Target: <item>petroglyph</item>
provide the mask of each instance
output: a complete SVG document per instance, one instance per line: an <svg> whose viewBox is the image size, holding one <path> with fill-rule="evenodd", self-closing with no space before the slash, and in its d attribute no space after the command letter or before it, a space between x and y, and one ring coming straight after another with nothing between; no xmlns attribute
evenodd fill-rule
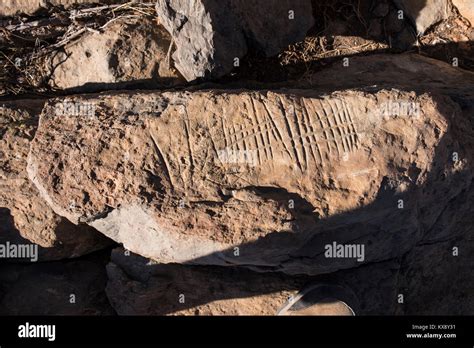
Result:
<svg viewBox="0 0 474 348"><path fill-rule="evenodd" d="M306 272L319 273L341 265L326 264L318 237L326 240L333 231L321 228L317 221L369 206L375 201L386 181L407 185L405 192L411 192L412 186L422 185L431 167L435 149L447 128L447 122L430 97L395 91L380 91L374 94L351 90L325 95L306 90L283 90L277 92L215 91L144 93L89 96L84 101L97 105L95 117L63 117L55 113L55 100L46 106L29 154L28 173L54 211L74 222L86 222L133 251L161 262L184 262L188 259L201 264L246 265L276 269L290 273ZM365 259L369 262L394 251L389 242L396 235L397 251L406 249L418 229L416 217L405 217L411 226L399 225L399 218L391 217L383 209L374 213L371 221L396 222L386 247L375 254L368 251ZM420 103L421 116L402 115L386 118L380 105L396 99ZM346 226L339 233L341 241L362 239L381 230L352 229ZM350 223L366 225L363 215L355 215ZM234 246L242 247L238 258L230 251ZM292 262L290 255L301 255L297 264ZM73 103L82 103L81 97L69 97ZM150 113L150 105L156 105L158 100L160 108ZM405 209L408 215L420 209ZM423 114L429 109L429 119ZM55 170L60 164L64 170ZM414 173L418 176L407 181ZM146 247L141 239L146 238Z"/></svg>
<svg viewBox="0 0 474 348"><path fill-rule="evenodd" d="M275 160L276 154L289 163L293 163L302 172L313 170L325 165L331 154L336 154L341 157L343 153L349 153L358 149L360 144L356 127L345 101L341 99L317 99L301 97L278 97L282 107L275 108L271 113L263 99L250 94L243 98L242 105L238 107L239 115L224 113L220 120L220 127L209 129L208 137L215 143L218 150L234 154L256 152L256 165L262 166ZM195 125L190 125L188 129L196 129L201 118L190 121Z"/></svg>

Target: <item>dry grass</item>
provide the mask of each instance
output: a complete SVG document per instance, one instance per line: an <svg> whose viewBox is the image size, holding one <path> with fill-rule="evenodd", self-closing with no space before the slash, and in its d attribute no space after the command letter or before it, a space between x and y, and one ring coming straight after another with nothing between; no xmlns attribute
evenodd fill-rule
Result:
<svg viewBox="0 0 474 348"><path fill-rule="evenodd" d="M153 2L147 3L138 3L133 1L119 5L108 5L84 8L71 9L67 11L61 8L52 8L50 12L51 16L46 19L34 19L24 22L18 19L14 19L9 23L4 22L0 28L0 95L16 95L24 93L32 93L39 94L48 93L50 89L47 83L48 75L45 69L45 59L56 51L60 50L65 46L75 41L88 32L101 32L118 19L146 17L152 18L156 16Z"/></svg>
<svg viewBox="0 0 474 348"><path fill-rule="evenodd" d="M65 46L79 39L88 32L101 32L118 19L147 17L156 19L154 2L146 3L129 2L121 5L110 5L91 7L81 7L66 11L60 8L50 9L50 16L23 22L16 18L10 23L0 23L0 95L16 95L24 93L49 93L56 92L48 86L48 74L45 70L45 59ZM263 82L302 78L323 68L328 64L340 58L375 52L392 52L392 35L386 32L376 37L371 36L371 9L382 1L354 0L313 0L313 6L316 25L303 41L290 46L277 57L270 58L250 55L234 78L242 80L255 80ZM447 21L442 23L420 38L415 51L449 62L453 56L461 57L461 67L474 69L473 50L468 41L474 38L468 34L472 29L457 12ZM337 33L336 23L342 24L344 33Z"/></svg>

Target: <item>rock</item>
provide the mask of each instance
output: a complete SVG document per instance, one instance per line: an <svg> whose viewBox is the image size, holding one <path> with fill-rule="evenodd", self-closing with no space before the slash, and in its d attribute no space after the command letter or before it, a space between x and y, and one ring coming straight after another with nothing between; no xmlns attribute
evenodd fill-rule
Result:
<svg viewBox="0 0 474 348"><path fill-rule="evenodd" d="M373 19L370 21L369 32L371 37L378 38L382 36L383 30L382 21L379 19Z"/></svg>
<svg viewBox="0 0 474 348"><path fill-rule="evenodd" d="M192 1L182 0L159 0L156 7L159 19L172 36L177 48L173 56L174 62L176 67L186 80L190 81L200 78L216 78L226 75L236 66L236 59L242 58L247 52L249 46L264 53L268 56L276 55L284 48L290 44L302 40L313 24L311 0L296 0L288 3L277 0L258 1L238 0L233 1L203 0Z"/></svg>
<svg viewBox="0 0 474 348"><path fill-rule="evenodd" d="M398 12L396 9L392 9L384 20L386 30L388 34L398 33L404 29L406 25L406 22L402 19L399 18Z"/></svg>
<svg viewBox="0 0 474 348"><path fill-rule="evenodd" d="M104 289L107 281L104 262L100 257L95 256L80 260L57 262L48 262L29 265L9 264L0 264L0 315L114 315L115 313L108 302Z"/></svg>
<svg viewBox="0 0 474 348"><path fill-rule="evenodd" d="M105 29L103 33L87 32L81 39L66 46L64 52L54 52L46 64L55 68L51 73L50 85L62 89L72 89L91 90L99 88L124 88L132 84L150 85L156 87L168 86L179 83L181 79L175 70L171 68L167 57L171 42L167 32L151 20L143 19L137 20L124 19L115 21Z"/></svg>
<svg viewBox="0 0 474 348"><path fill-rule="evenodd" d="M275 315L286 300L295 290L304 285L304 278L289 279L280 273L256 273L245 269L216 267L190 266L173 264L165 265L149 263L149 260L133 254L125 257L123 249L114 249L111 261L107 266L108 281L106 291L112 305L119 315L163 315L167 314L178 315ZM184 295L184 303L180 302L180 295Z"/></svg>
<svg viewBox="0 0 474 348"><path fill-rule="evenodd" d="M384 17L388 15L390 8L390 6L388 2L384 1L380 1L375 6L372 12L376 17Z"/></svg>
<svg viewBox="0 0 474 348"><path fill-rule="evenodd" d="M417 39L415 33L408 27L404 27L402 31L397 34L393 43L392 46L402 51L406 51L410 49L416 42Z"/></svg>
<svg viewBox="0 0 474 348"><path fill-rule="evenodd" d="M42 9L46 9L55 6L62 6L66 8L79 4L107 4L122 3L127 1L125 0L2 0L2 6L0 10L0 17L5 16L12 16L21 14L25 14L32 15Z"/></svg>
<svg viewBox="0 0 474 348"><path fill-rule="evenodd" d="M111 261L107 266L108 281L106 291L111 304L119 315L275 315L284 304L289 296L294 296L307 285L320 282L329 282L333 284L342 284L355 292L359 302L356 315L393 314L396 302L398 266L396 262L390 261L338 272L324 277L290 276L275 272L257 273L238 267L194 266L171 264L158 264L132 253L126 256L123 249L119 248L112 252Z"/></svg>
<svg viewBox="0 0 474 348"><path fill-rule="evenodd" d="M474 25L474 3L470 0L453 0L453 5L457 8L461 15L467 19L470 23L472 25Z"/></svg>
<svg viewBox="0 0 474 348"><path fill-rule="evenodd" d="M393 88L406 90L407 89L421 93L432 91L436 94L448 95L456 100L463 107L473 108L474 73L459 68L455 68L451 65L443 62L416 54L399 54L395 55L377 54L365 57L350 57L348 66L344 66L339 62L307 78L295 82L291 81L286 85L298 88L326 91L360 88L372 89L377 88L383 88L388 89ZM335 87L334 76L339 76L343 73L344 77ZM460 85L458 81L464 81ZM466 113L467 118L470 113Z"/></svg>
<svg viewBox="0 0 474 348"><path fill-rule="evenodd" d="M393 0L399 8L403 10L406 15L414 24L419 35L422 34L430 27L434 24L448 18L449 16L449 4L448 0Z"/></svg>
<svg viewBox="0 0 474 348"><path fill-rule="evenodd" d="M15 102L3 102L0 111L0 244L4 245L8 242L18 244L28 244L33 243L39 245L39 261L53 260L80 256L111 244L109 240L88 225L82 225L76 226L63 217L59 216L52 211L29 180L26 173L27 157L30 143L35 133L38 120L38 115L45 101L41 100L22 100Z"/></svg>
<svg viewBox="0 0 474 348"><path fill-rule="evenodd" d="M473 207L474 203L474 185L472 181L469 187L451 200L448 206L439 217L437 223L423 235L423 240L405 256L400 272L400 287L405 294L405 305L398 307L398 314L413 315L468 315L474 311L474 301L470 295L474 290L474 280L472 276L474 244L470 230L474 223ZM471 126L474 125L474 120L471 116Z"/></svg>
<svg viewBox="0 0 474 348"><path fill-rule="evenodd" d="M470 236L466 234L466 226L473 226L461 223L456 223L464 235L456 237L456 231L450 229L448 240L428 243L422 243L411 250L407 255L401 273L401 281L400 286L405 294L405 304L399 309L397 314L410 315L470 315L474 309L474 302L471 295L474 290L474 283L472 275L472 270L474 266L472 255L474 251L474 242ZM472 223L472 211L470 211L469 223ZM454 248L458 248L458 255L454 255Z"/></svg>
<svg viewBox="0 0 474 348"><path fill-rule="evenodd" d="M458 104L441 95L378 88L370 91L350 90L328 93L315 90L247 91L210 91L120 94L62 98L49 103L42 114L40 125L29 154L28 173L43 197L57 213L75 223L86 222L132 251L162 263L185 263L219 265L239 265L258 270L315 275L355 267L361 264L393 259L409 251L420 239L423 232L432 226L449 200L469 185L472 174L468 167L472 144L472 132ZM334 258L327 255L327 250L350 242L366 248L363 257ZM96 105L94 116L81 116L72 112L57 116L58 106L66 102L76 105ZM461 153L459 161L452 163L452 152Z"/></svg>
<svg viewBox="0 0 474 348"><path fill-rule="evenodd" d="M470 185L451 198L433 226L425 229L419 242L403 257L396 294L404 294L405 304L396 306L393 314L418 315L465 315L473 312L474 303L468 294L473 292L472 270L473 266L472 256L474 245L470 231L473 224L474 188L471 180L467 180ZM351 58L349 68L337 64L320 72L312 79L310 84L301 82L299 87L328 90L333 84L334 77L344 73L344 80L339 82L338 87L343 89L363 86L367 89L378 88L411 88L418 92L429 91L434 94L442 94L450 96L460 107L465 119L469 121L465 126L466 129L474 129L474 94L474 74L466 70L454 68L448 64L418 55L403 55L395 56L379 55ZM459 138L468 141L471 136L466 133ZM460 249L458 256L452 255L456 246Z"/></svg>

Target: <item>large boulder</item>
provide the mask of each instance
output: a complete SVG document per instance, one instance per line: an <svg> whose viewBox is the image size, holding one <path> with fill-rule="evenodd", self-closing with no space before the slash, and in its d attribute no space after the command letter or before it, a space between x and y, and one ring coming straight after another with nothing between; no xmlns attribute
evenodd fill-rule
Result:
<svg viewBox="0 0 474 348"><path fill-rule="evenodd" d="M164 87L179 83L181 79L178 73L170 65L168 52L170 48L171 39L168 33L160 26L148 19L142 18L138 20L123 19L115 21L105 28L103 32L87 32L78 40L65 46L63 50L52 53L50 59L46 60L47 67L51 67L51 77L49 82L52 87L63 89L75 89L88 90L108 88L124 88L131 84L146 86Z"/></svg>
<svg viewBox="0 0 474 348"><path fill-rule="evenodd" d="M434 24L448 18L450 13L450 5L448 0L395 0L395 2L399 8L403 10L408 17L414 24L419 35L422 34L430 27Z"/></svg>
<svg viewBox="0 0 474 348"><path fill-rule="evenodd" d="M448 201L469 185L473 173L468 167L472 145L472 133L459 105L450 98L441 95L375 88L367 91L349 90L343 92L321 93L316 90L244 91L217 91L115 94L57 99L48 104L42 113L40 126L30 151L28 168L29 176L55 212L76 223L86 222L134 252L162 263L169 262L222 265L241 265L260 270L276 270L293 274L320 274L357 266L364 262L376 262L392 259L406 253L419 241L424 231L432 226ZM84 117L71 112L65 116L58 116L57 111L66 102L81 105L95 105L95 115ZM342 244L354 244L366 249L360 257L332 257L327 251Z"/></svg>
<svg viewBox="0 0 474 348"><path fill-rule="evenodd" d="M177 49L173 56L174 64L187 81L191 81L200 78L217 78L227 74L236 66L236 59L242 58L247 52L249 45L269 56L276 55L289 44L302 40L313 24L311 0L296 0L289 2L285 2L278 0L257 1L253 0L192 0L158 0L156 7L159 19L172 36Z"/></svg>
<svg viewBox="0 0 474 348"><path fill-rule="evenodd" d="M37 244L39 248L39 261L62 259L63 258L77 257L110 245L110 241L91 227L85 224L74 225L65 218L56 214L40 196L36 188L29 180L26 172L27 158L30 143L36 131L39 113L45 101L41 100L20 100L15 102L5 102L1 104L0 113L0 237L0 244Z"/></svg>

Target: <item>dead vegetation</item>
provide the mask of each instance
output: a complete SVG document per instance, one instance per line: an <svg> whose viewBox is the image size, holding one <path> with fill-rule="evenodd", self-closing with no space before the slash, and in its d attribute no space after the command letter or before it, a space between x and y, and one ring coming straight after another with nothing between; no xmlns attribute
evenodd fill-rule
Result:
<svg viewBox="0 0 474 348"><path fill-rule="evenodd" d="M126 18L131 19L143 17L151 18L155 17L154 3L137 3L132 1L124 4L116 5L107 5L72 9L67 11L61 8L50 8L47 18L14 18L10 20L4 20L0 22L0 95L17 95L26 93L47 94L51 91L47 84L48 76L44 68L44 59L49 55L53 54L66 45L78 40L85 32L100 32L117 20Z"/></svg>
<svg viewBox="0 0 474 348"><path fill-rule="evenodd" d="M304 41L290 46L277 57L265 57L256 52L250 52L239 69L220 82L233 81L245 81L276 82L302 78L321 69L342 57L376 53L396 53L404 51L412 51L451 63L456 57L461 68L474 70L472 31L468 22L455 11L449 19L433 27L420 37L416 37L412 26L407 20L402 23L394 23L393 14L396 9L390 1L338 0L313 1L315 25ZM68 10L59 7L51 8L48 13L35 17L17 17L0 21L0 96L30 94L50 95L62 91L56 91L48 85L49 73L45 66L45 58L62 50L64 46L78 39L87 32L100 32L118 19L134 19L144 17L156 19L154 2L142 3L132 1L121 5L107 5L91 7L81 6Z"/></svg>

